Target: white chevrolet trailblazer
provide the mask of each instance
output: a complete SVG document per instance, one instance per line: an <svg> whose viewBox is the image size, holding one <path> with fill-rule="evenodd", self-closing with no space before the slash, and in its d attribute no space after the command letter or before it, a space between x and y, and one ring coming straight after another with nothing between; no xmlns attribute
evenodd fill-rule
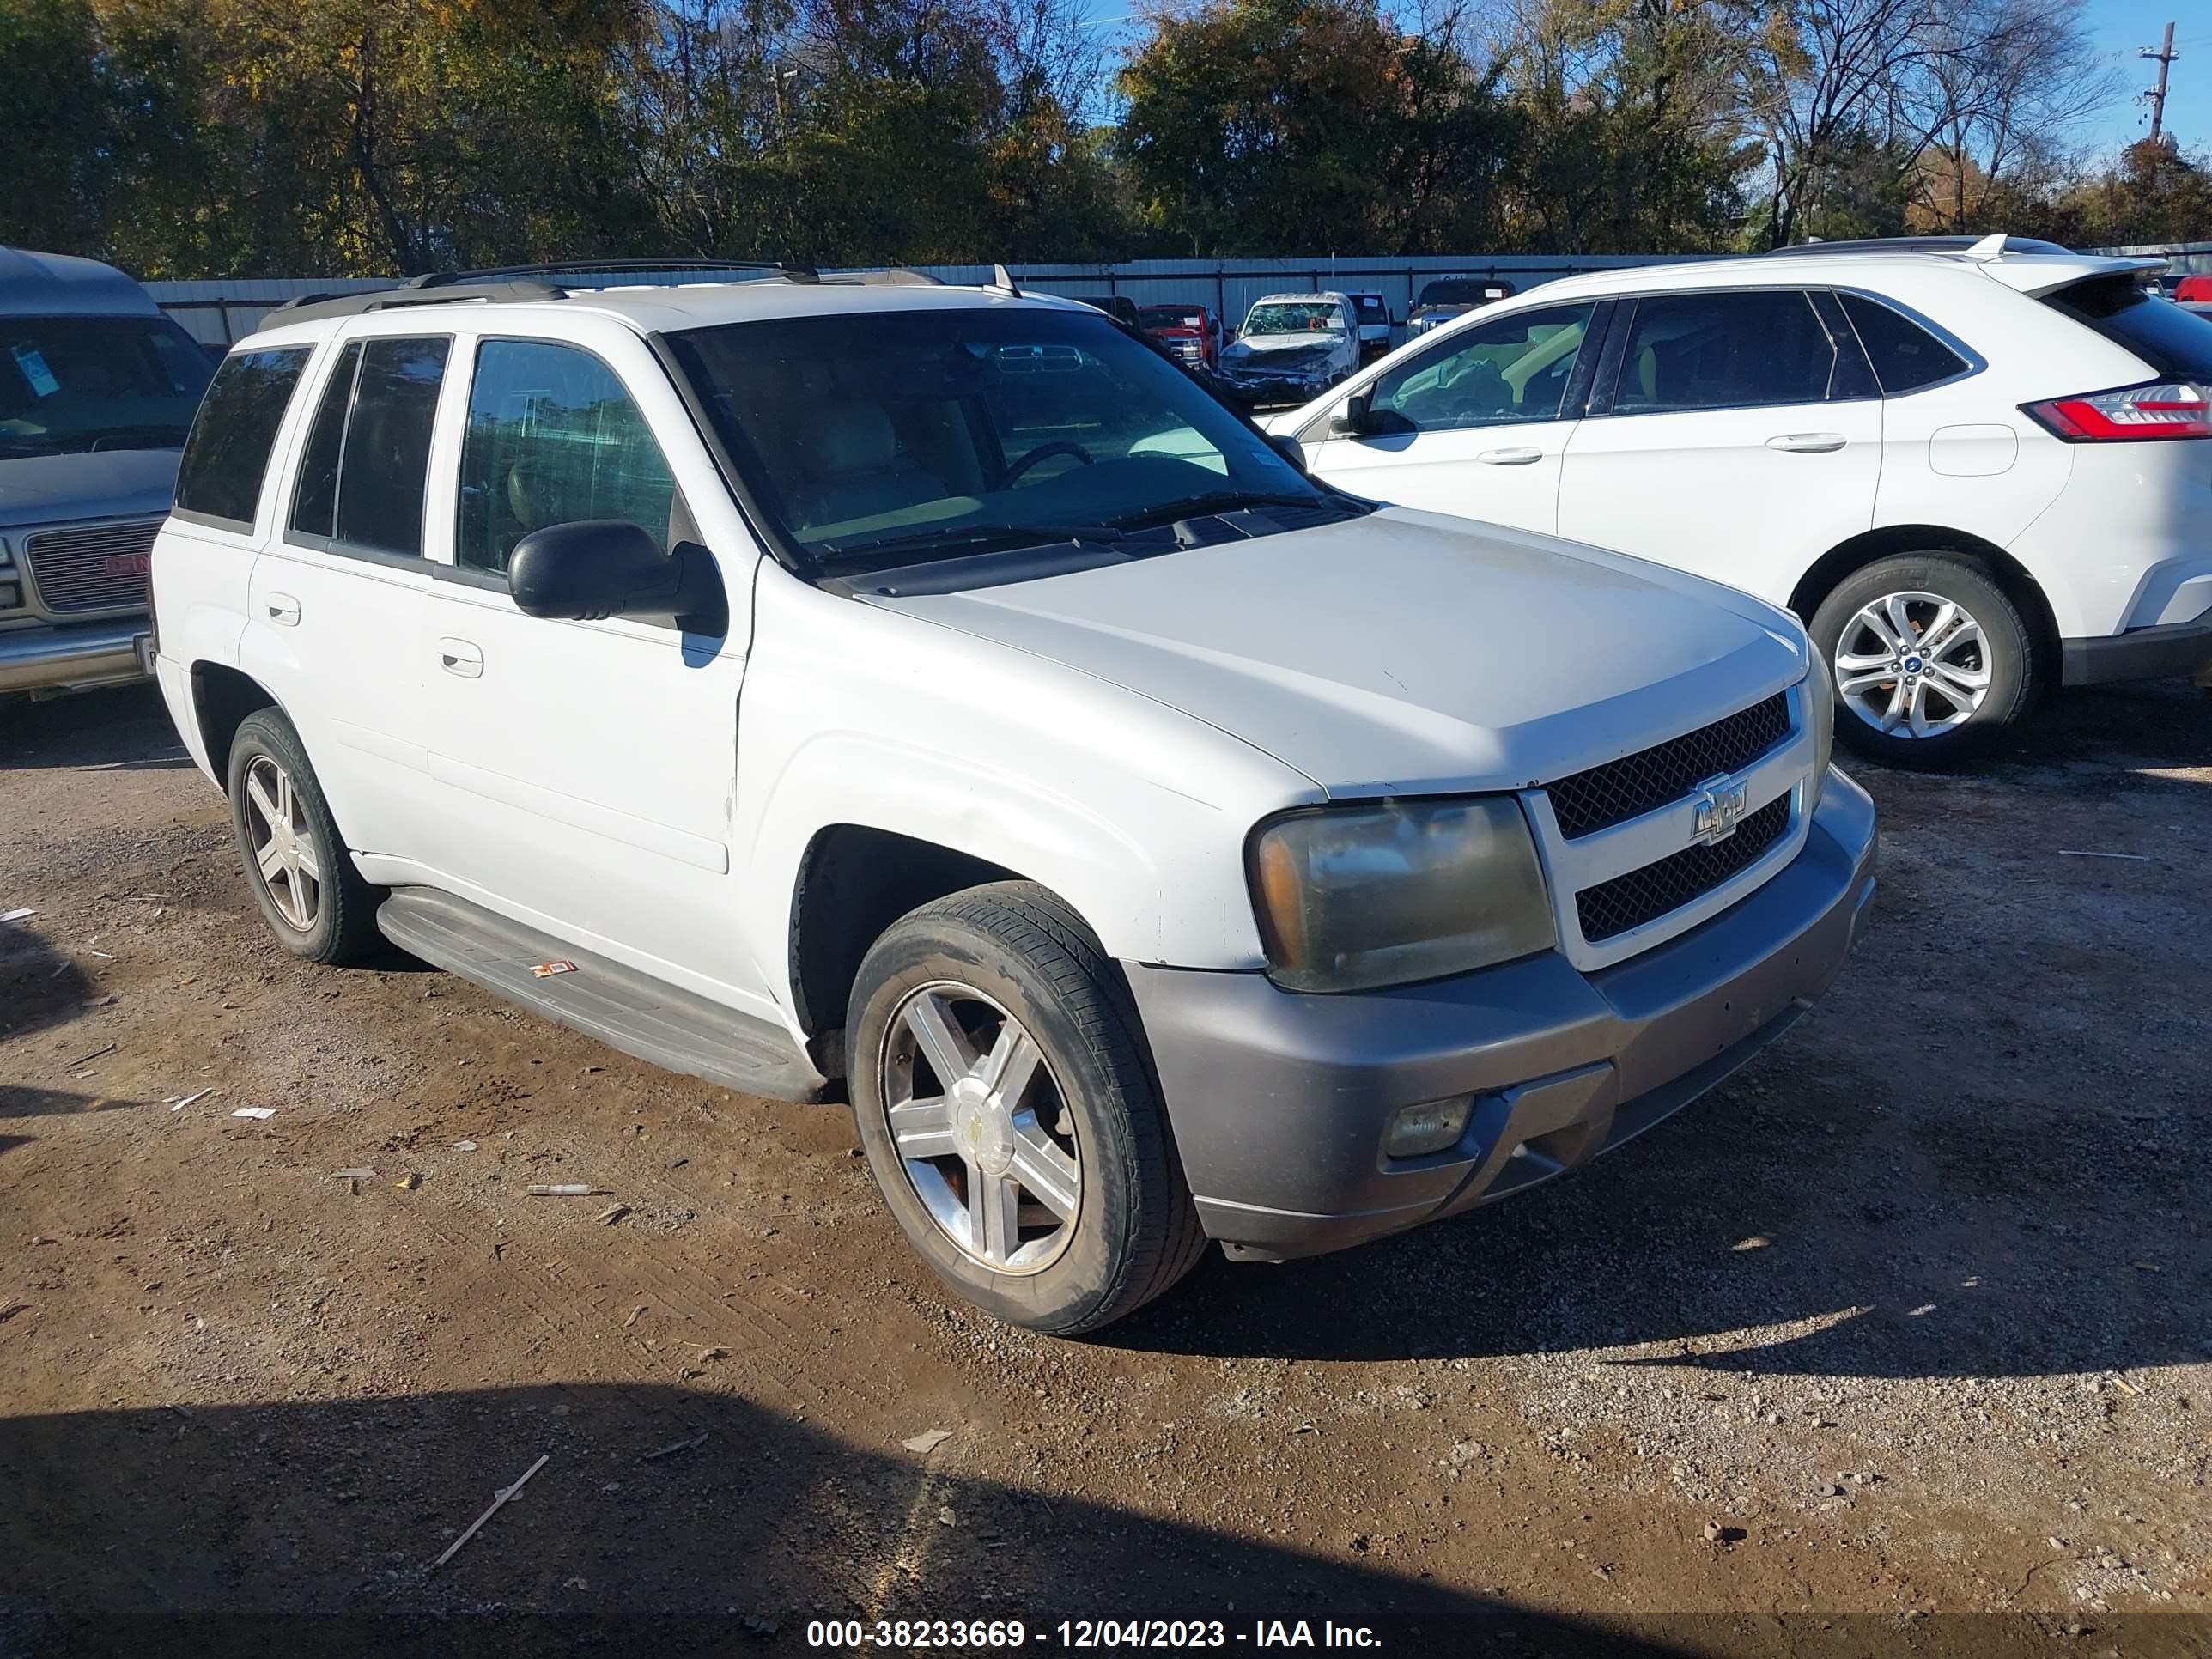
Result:
<svg viewBox="0 0 2212 1659"><path fill-rule="evenodd" d="M1703 580L1552 539L1363 502L1315 483L1183 371L1089 307L1013 291L771 270L744 281L619 289L437 280L280 311L229 354L194 426L154 563L158 680L192 756L228 794L251 889L286 947L326 963L371 952L377 937L637 1055L764 1097L848 1096L875 1178L899 1226L955 1292L1012 1322L1064 1333L1103 1325L1173 1284L1211 1237L1239 1259L1278 1259L1358 1243L1514 1192L1623 1141L1688 1102L1784 1030L1837 975L1872 890L1875 817L1867 794L1830 764L1829 683L1785 613Z"/></svg>

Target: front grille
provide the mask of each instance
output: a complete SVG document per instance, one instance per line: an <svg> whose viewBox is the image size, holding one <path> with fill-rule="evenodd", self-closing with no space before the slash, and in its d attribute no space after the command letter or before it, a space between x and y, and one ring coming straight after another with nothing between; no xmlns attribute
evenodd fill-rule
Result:
<svg viewBox="0 0 2212 1659"><path fill-rule="evenodd" d="M1743 819L1734 835L1717 843L1695 845L1644 867L1577 893L1577 916L1585 940L1594 945L1622 934L1668 913L1711 891L1747 868L1781 836L1788 823L1790 797L1786 793Z"/></svg>
<svg viewBox="0 0 2212 1659"><path fill-rule="evenodd" d="M1563 838L1572 842L1686 797L1695 786L1718 775L1732 773L1763 755L1788 736L1790 727L1786 694L1781 693L1687 735L1575 775L1547 786L1553 811Z"/></svg>
<svg viewBox="0 0 2212 1659"><path fill-rule="evenodd" d="M33 580L46 610L57 613L100 611L129 606L142 609L147 606L151 549L162 520L155 519L44 532L29 536L24 546Z"/></svg>

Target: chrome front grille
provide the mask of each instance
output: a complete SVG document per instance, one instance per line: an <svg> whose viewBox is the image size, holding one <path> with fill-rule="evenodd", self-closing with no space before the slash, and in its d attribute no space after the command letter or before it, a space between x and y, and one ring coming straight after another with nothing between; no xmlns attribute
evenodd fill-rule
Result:
<svg viewBox="0 0 2212 1659"><path fill-rule="evenodd" d="M1577 893L1576 908L1584 939L1595 945L1639 927L1715 890L1753 865L1787 830L1791 797L1785 793L1743 819L1731 836L1717 842L1694 844L1658 861Z"/></svg>
<svg viewBox="0 0 2212 1659"><path fill-rule="evenodd" d="M1735 773L1787 738L1791 729L1786 693L1778 693L1766 700L1684 736L1572 775L1547 787L1562 837L1575 841L1681 799L1699 784L1717 775Z"/></svg>
<svg viewBox="0 0 2212 1659"><path fill-rule="evenodd" d="M147 605L152 544L163 520L150 519L46 531L30 534L22 545L33 585L44 608L55 615L127 608L143 609Z"/></svg>
<svg viewBox="0 0 2212 1659"><path fill-rule="evenodd" d="M1685 734L1532 789L1523 797L1551 891L1560 951L1584 973L1605 969L1694 928L1744 897L1787 864L1806 840L1814 743L1802 689L1791 687Z"/></svg>

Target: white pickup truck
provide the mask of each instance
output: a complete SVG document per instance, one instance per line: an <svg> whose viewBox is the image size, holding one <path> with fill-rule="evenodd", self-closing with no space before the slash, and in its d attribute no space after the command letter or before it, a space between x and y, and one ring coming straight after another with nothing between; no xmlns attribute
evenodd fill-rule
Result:
<svg viewBox="0 0 2212 1659"><path fill-rule="evenodd" d="M1785 1030L1838 974L1873 888L1873 805L1830 762L1829 684L1786 612L1698 579L1553 539L1369 504L1316 483L1186 374L1086 307L1013 292L771 270L752 280L660 289L432 283L282 311L229 355L195 427L154 565L159 681L191 753L229 797L248 884L283 944L328 963L370 953L377 936L635 1054L768 1097L849 1098L876 1181L907 1238L958 1296L1036 1329L1095 1328L1167 1288L1213 1239L1237 1259L1277 1259L1359 1243L1518 1190L1624 1141L1694 1097Z"/></svg>

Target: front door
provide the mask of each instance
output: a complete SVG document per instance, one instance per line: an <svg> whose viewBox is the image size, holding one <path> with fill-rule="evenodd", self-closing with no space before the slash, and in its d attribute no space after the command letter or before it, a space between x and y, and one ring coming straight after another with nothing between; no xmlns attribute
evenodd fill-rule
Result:
<svg viewBox="0 0 2212 1659"><path fill-rule="evenodd" d="M1593 301L1526 310L1453 332L1378 379L1369 391L1368 430L1360 435L1325 434L1313 455L1312 471L1353 494L1393 503L1549 533L1555 529L1562 459L1578 422L1567 398L1599 305Z"/></svg>
<svg viewBox="0 0 2212 1659"><path fill-rule="evenodd" d="M1820 554L1870 527L1881 471L1883 406L1863 352L1840 315L1802 289L1737 289L1647 297L1635 302L1607 410L1604 386L1567 445L1558 520L1559 533L1680 568L1787 605L1798 577Z"/></svg>
<svg viewBox="0 0 2212 1659"><path fill-rule="evenodd" d="M706 639L642 620L562 621L527 617L507 593L507 562L517 542L533 529L586 520L627 520L647 528L664 547L701 538L656 428L686 439L695 492L706 462L666 377L633 337L605 341L606 356L566 342L489 337L477 341L447 521L452 557L428 600L421 640L431 776L444 790L434 863L453 886L503 913L720 1000L746 1003L756 980L731 921L736 723L754 549L718 546L733 622L727 636Z"/></svg>

